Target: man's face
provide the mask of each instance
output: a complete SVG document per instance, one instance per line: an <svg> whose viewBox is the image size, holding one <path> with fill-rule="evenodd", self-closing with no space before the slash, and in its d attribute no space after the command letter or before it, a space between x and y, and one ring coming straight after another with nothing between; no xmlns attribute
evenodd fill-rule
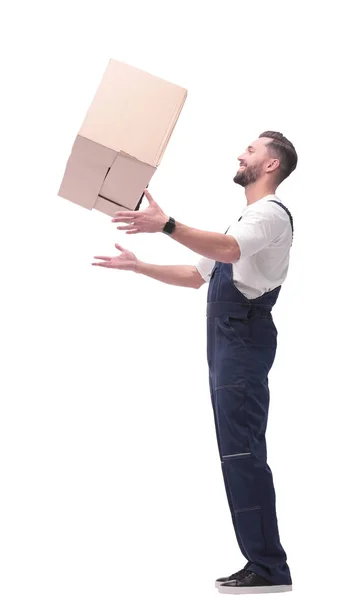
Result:
<svg viewBox="0 0 355 600"><path fill-rule="evenodd" d="M240 162L240 167L234 178L234 182L244 187L256 182L264 174L266 165L270 162L270 157L267 150L267 144L271 141L267 138L259 138L247 147L244 153L237 158Z"/></svg>

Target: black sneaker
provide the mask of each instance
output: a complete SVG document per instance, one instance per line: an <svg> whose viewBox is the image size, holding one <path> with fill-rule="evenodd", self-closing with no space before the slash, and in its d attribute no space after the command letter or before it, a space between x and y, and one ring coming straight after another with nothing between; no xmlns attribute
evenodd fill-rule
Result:
<svg viewBox="0 0 355 600"><path fill-rule="evenodd" d="M292 591L292 585L275 585L257 574L245 569L244 575L241 579L229 581L221 584L218 589L219 593L240 594L250 594L271 593Z"/></svg>
<svg viewBox="0 0 355 600"><path fill-rule="evenodd" d="M216 580L215 585L216 588L219 588L221 584L243 579L243 578L247 571L248 570L244 568L239 571L235 573L228 577L223 577Z"/></svg>

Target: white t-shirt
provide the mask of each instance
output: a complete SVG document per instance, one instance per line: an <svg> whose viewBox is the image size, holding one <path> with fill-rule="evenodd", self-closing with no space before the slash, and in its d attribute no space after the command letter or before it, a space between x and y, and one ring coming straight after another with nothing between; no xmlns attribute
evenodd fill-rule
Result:
<svg viewBox="0 0 355 600"><path fill-rule="evenodd" d="M240 246L241 254L239 260L233 263L233 277L236 287L249 299L254 299L282 284L286 277L289 265L289 255L292 242L292 230L289 216L284 208L273 202L267 202L271 199L280 201L276 195L269 195L243 208L241 221L234 221L226 233L234 237ZM211 273L215 263L213 259L202 257L195 265L204 280L209 283Z"/></svg>

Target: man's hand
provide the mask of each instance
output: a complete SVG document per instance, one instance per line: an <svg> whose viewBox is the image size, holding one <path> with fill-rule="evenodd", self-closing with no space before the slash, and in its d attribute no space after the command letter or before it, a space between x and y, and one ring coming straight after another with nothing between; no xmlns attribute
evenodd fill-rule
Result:
<svg viewBox="0 0 355 600"><path fill-rule="evenodd" d="M118 230L125 230L127 234L144 233L150 233L161 232L169 219L154 200L149 192L145 188L144 193L147 198L149 203L149 207L141 211L124 211L116 212L115 216L112 220L113 223L129 223L126 225L117 227Z"/></svg>
<svg viewBox="0 0 355 600"><path fill-rule="evenodd" d="M115 244L115 247L122 252L119 256L114 257L102 256L94 256L95 259L103 260L103 263L92 263L93 266L100 266L108 268L113 268L123 270L128 270L135 271L137 264L137 259L135 255L118 244Z"/></svg>

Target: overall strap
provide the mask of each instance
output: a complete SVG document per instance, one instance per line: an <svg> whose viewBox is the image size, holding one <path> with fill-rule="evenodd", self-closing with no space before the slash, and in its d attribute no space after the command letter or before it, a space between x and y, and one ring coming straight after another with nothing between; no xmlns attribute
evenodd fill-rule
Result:
<svg viewBox="0 0 355 600"><path fill-rule="evenodd" d="M293 218L288 208L281 203L280 201L274 200L269 200L267 201L276 203L284 209L288 215L290 219L291 226L292 232L292 239L293 237L294 229L293 222Z"/></svg>

